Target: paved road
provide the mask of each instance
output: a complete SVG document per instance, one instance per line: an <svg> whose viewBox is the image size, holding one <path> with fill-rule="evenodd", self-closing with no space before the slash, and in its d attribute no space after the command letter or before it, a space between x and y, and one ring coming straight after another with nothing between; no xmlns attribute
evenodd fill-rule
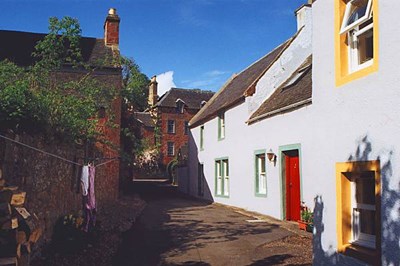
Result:
<svg viewBox="0 0 400 266"><path fill-rule="evenodd" d="M160 185L142 184L135 182L135 188L148 203L143 213L130 230L123 236L123 240L115 260L115 265L194 265L198 266L207 265L264 265L265 261L274 256L268 249L260 247L266 243L280 239L292 234L292 233L274 224L249 222L252 218L225 207L214 204L203 203L186 198L174 192L172 187L160 187Z"/></svg>

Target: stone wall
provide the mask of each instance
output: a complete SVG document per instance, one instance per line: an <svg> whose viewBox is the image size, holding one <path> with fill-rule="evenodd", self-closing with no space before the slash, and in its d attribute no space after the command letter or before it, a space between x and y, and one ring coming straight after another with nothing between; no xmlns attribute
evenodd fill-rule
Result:
<svg viewBox="0 0 400 266"><path fill-rule="evenodd" d="M82 209L82 199L80 187L80 177L81 167L72 164L14 143L0 139L0 167L3 171L3 176L8 184L17 186L22 190L26 192L26 207L31 214L35 213L38 217L44 227L44 234L42 240L46 241L50 240L55 223L61 216L72 213L76 213ZM50 140L41 135L30 136L25 134L17 136L13 135L7 135L13 139L67 159L73 161L77 161L83 164L84 152L84 148L70 143L64 143L58 140ZM95 188L98 211L102 211L102 206L111 201L115 200L118 194L118 176L119 162L115 161L107 165L96 167L96 177Z"/></svg>
<svg viewBox="0 0 400 266"><path fill-rule="evenodd" d="M82 198L80 188L80 181L81 167L64 161L0 138L0 167L3 171L3 176L10 185L15 185L27 193L26 207L31 214L36 213L44 227L44 234L41 240L48 241L51 237L55 223L61 216L72 213L77 214L82 208ZM66 143L59 139L38 134L34 135L25 134L21 135L8 134L7 136L15 140L67 159L82 164L85 157L108 158L115 158L119 157L120 137L121 103L121 99L117 98L112 102L110 116L99 120L98 130L104 133L105 138L112 146L98 143L91 146L76 145L75 143ZM102 206L117 199L119 188L120 161L117 159L109 163L96 167L96 176L95 189L98 211L102 211ZM112 69L96 70L91 75L104 85L119 91L122 85L121 72L119 68ZM64 69L53 77L55 82L59 82L82 79L87 72L73 69ZM114 125L112 128L106 126L108 119L112 119ZM109 160L105 159L94 162L98 165Z"/></svg>

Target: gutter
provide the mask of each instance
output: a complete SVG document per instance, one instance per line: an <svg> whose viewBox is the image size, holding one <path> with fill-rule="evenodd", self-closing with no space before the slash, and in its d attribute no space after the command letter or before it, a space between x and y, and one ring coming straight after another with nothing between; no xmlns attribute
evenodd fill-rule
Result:
<svg viewBox="0 0 400 266"><path fill-rule="evenodd" d="M297 107L304 106L312 103L312 98L308 98L308 99L292 104L269 112L258 116L250 119L247 121L246 122L247 124L251 124L258 121L271 116L275 115L279 113L282 113L289 110L293 109Z"/></svg>

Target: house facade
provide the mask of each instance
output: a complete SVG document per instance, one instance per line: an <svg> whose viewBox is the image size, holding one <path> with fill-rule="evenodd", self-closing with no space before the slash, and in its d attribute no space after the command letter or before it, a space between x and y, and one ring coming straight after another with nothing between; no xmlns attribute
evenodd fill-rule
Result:
<svg viewBox="0 0 400 266"><path fill-rule="evenodd" d="M312 14L310 5L304 5L296 11L298 20L298 29L291 38L229 80L223 87L190 122L192 135L189 144L189 165L187 170L189 178L181 178L179 184L185 192L223 204L235 206L270 215L276 218L297 221L300 217L300 205L303 200L311 205L313 201L312 194L307 194L308 179L303 176L303 160L313 136L308 135L309 131L300 130L305 125L312 125L311 115L313 111L311 87L311 58ZM290 168L293 173L285 174ZM285 185L291 181L293 186Z"/></svg>
<svg viewBox="0 0 400 266"><path fill-rule="evenodd" d="M165 167L173 160L177 157L178 151L182 149L183 146L187 146L189 135L189 122L194 115L198 112L213 95L214 93L210 91L203 91L199 89L192 89L172 88L158 99L157 93L157 85L156 77L153 77L149 87L149 104L150 106L149 113L156 123L156 127L158 127L158 132L153 131L157 136L160 145L161 163ZM147 136L151 138L149 133Z"/></svg>
<svg viewBox="0 0 400 266"><path fill-rule="evenodd" d="M228 81L224 86L191 121L191 138L189 144L189 165L186 176L180 179L181 190L194 196L263 213L279 219L295 221L299 219L301 206L305 205L314 211L313 249L315 265L400 265L400 229L399 210L400 202L398 165L399 147L396 141L400 129L398 117L400 93L396 87L399 78L395 71L398 54L394 49L400 40L396 30L396 12L400 6L399 1L359 0L348 1L342 0L328 2L319 0L298 9L298 22L307 21L306 11L299 16L299 11L308 10L312 22L307 33L300 23L298 32L283 48L279 46L267 55L271 62L255 75L249 75L265 58L261 59ZM296 45L302 39L302 45Z"/></svg>
<svg viewBox="0 0 400 266"><path fill-rule="evenodd" d="M313 98L316 114L313 122L318 126L315 131L313 148L310 152L317 156L310 171L315 181L311 187L316 198L314 212L316 223L314 235L314 244L315 264L319 262L356 265L361 261L377 265L399 265L400 257L399 182L399 145L396 140L400 130L398 117L400 93L397 88L399 77L396 73L398 54L395 47L400 41L397 28L397 11L400 7L400 2L392 0L344 1L316 1L313 5L313 67Z"/></svg>

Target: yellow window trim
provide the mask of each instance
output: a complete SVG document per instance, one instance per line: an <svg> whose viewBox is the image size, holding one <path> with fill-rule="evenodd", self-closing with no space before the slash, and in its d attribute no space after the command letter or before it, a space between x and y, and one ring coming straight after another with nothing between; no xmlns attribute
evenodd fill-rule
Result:
<svg viewBox="0 0 400 266"><path fill-rule="evenodd" d="M349 73L348 58L348 47L345 41L346 37L346 34L340 34L341 25L345 11L346 5L346 1L342 0L335 0L335 4L334 8L335 12L334 17L334 23L335 31L334 29L335 39L335 76L336 86L338 87L357 79L361 78L370 74L378 71L379 57L379 43L378 39L379 27L379 16L377 0L373 0L372 5L373 14L374 18L373 25L373 46L374 44L373 53L374 56L372 65L351 73Z"/></svg>
<svg viewBox="0 0 400 266"><path fill-rule="evenodd" d="M376 203L377 213L380 213L381 178L380 167L380 160L376 160L372 161L366 161L350 162L336 163L336 184L337 216L337 250L341 253L349 253L350 248L355 257L361 259L366 256L365 253L364 248L354 246L348 243L351 238L351 226L350 222L344 222L347 221L351 221L351 188L349 179L345 175L345 173L359 173L369 171L373 171L375 174L375 179ZM375 257L375 259L380 260L380 230L376 231L376 247L375 252L369 252L369 255ZM379 216L377 226L380 228L380 218ZM376 264L380 264L377 261Z"/></svg>

